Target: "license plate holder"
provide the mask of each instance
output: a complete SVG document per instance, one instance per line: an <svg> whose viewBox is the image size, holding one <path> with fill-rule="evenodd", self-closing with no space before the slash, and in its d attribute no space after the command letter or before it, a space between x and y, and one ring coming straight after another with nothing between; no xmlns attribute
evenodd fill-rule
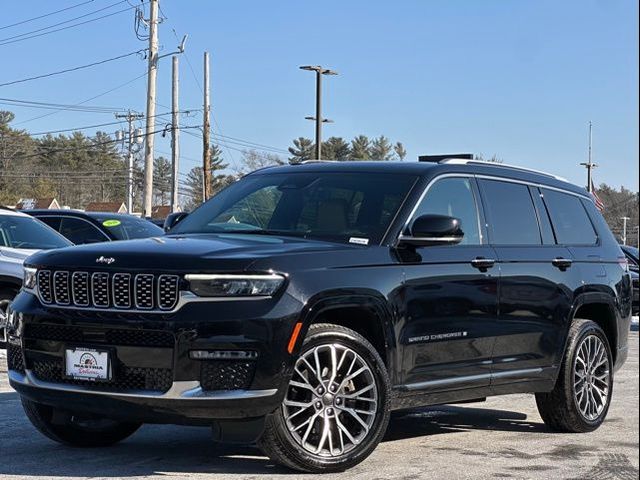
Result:
<svg viewBox="0 0 640 480"><path fill-rule="evenodd" d="M71 347L65 349L65 376L70 379L97 382L109 382L112 378L112 368L111 364L112 352L105 349L98 349L87 347Z"/></svg>

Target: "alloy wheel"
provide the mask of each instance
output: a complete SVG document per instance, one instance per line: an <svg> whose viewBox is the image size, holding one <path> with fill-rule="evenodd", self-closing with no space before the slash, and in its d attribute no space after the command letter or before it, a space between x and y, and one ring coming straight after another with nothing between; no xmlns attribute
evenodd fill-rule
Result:
<svg viewBox="0 0 640 480"><path fill-rule="evenodd" d="M338 457L348 452L360 445L372 428L378 407L378 393L374 375L370 367L359 354L349 347L336 343L316 346L302 354L295 364L293 377L290 382L282 408L285 421L289 432L297 443L309 453L323 457Z"/></svg>
<svg viewBox="0 0 640 480"><path fill-rule="evenodd" d="M582 416L589 421L594 421L598 419L607 406L610 390L611 375L608 352L601 338L595 335L589 335L584 338L577 351L574 363L574 377L573 387L575 400Z"/></svg>

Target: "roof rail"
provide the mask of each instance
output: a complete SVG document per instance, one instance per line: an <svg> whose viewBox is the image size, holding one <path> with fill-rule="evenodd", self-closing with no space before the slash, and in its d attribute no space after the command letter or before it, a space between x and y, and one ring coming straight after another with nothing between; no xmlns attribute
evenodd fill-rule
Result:
<svg viewBox="0 0 640 480"><path fill-rule="evenodd" d="M338 162L338 160L320 159L313 159L311 160L305 160L301 162L294 163L291 165L297 165L313 163L327 163Z"/></svg>
<svg viewBox="0 0 640 480"><path fill-rule="evenodd" d="M549 177L561 181L569 183L568 179L550 173L525 167L514 165L475 159L455 158L448 158L438 161L442 164L475 165L491 166L505 168L519 171L535 173Z"/></svg>

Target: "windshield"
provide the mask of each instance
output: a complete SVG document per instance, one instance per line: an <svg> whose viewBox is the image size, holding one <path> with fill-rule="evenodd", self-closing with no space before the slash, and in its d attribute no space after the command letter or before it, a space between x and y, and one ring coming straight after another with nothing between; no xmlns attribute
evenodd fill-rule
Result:
<svg viewBox="0 0 640 480"><path fill-rule="evenodd" d="M316 172L312 173L291 173L250 175L233 184L189 215L172 230L171 234L198 233L243 233L287 235L366 245L379 243L405 198L416 180L416 176L403 174L369 173Z"/></svg>
<svg viewBox="0 0 640 480"><path fill-rule="evenodd" d="M73 244L68 240L35 218L12 215L0 215L0 247L7 247L21 249L49 249L65 247Z"/></svg>
<svg viewBox="0 0 640 480"><path fill-rule="evenodd" d="M145 219L134 217L107 215L93 216L103 227L115 236L117 240L123 240L145 238L156 236L160 236L164 234L163 229Z"/></svg>

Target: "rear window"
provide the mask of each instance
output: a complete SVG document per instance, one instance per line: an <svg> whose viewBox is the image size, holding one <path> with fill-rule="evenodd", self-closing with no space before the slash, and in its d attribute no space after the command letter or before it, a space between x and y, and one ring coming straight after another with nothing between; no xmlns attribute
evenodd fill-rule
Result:
<svg viewBox="0 0 640 480"><path fill-rule="evenodd" d="M541 237L536 213L528 186L520 184L489 180L479 180L485 202L485 207L489 228L490 242L496 245L541 245Z"/></svg>
<svg viewBox="0 0 640 480"><path fill-rule="evenodd" d="M543 198L548 208L558 244L575 245L594 245L597 241L597 235L589 218L581 202L579 197L547 189L542 189L543 194Z"/></svg>

